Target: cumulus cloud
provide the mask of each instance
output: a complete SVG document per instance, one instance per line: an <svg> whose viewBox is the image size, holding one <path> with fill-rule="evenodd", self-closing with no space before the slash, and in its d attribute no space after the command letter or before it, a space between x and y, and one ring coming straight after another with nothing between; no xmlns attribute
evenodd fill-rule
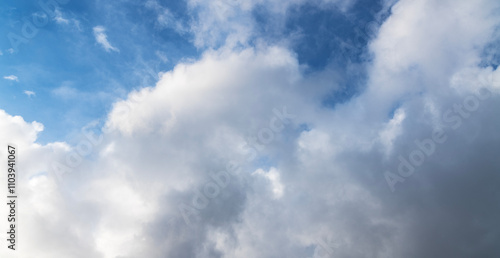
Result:
<svg viewBox="0 0 500 258"><path fill-rule="evenodd" d="M52 169L50 161L62 156L70 148L67 144L58 142L43 145L36 143L37 135L44 130L43 125L37 122L28 123L18 116L10 116L4 111L0 109L0 129L2 133L0 137L0 144L5 147L0 150L0 156L7 157L7 145L12 145L16 148L17 156L16 168L17 168L16 189L18 194L17 205L17 248L22 242L25 247L16 249L20 256L55 257L75 256L73 251L78 250L81 257L100 257L92 251L92 242L79 238L89 233L77 220L78 214L72 211L71 202L66 201L67 196L62 191L54 177L48 173ZM5 247L0 250L1 257L12 257L12 250ZM6 219L0 222L0 227L5 229L9 226ZM6 173L2 173L0 180L5 183L7 179ZM7 203L6 195L2 195L1 199ZM6 210L2 209L2 214L7 214ZM64 246L59 246L62 242ZM68 225L63 227L59 225Z"/></svg>
<svg viewBox="0 0 500 258"><path fill-rule="evenodd" d="M303 74L295 53L283 47L264 44L236 49L225 47L206 51L199 60L181 63L162 75L156 86L131 92L126 99L116 102L103 125L94 123L83 129L79 143L73 147L63 143L40 145L34 141L43 126L0 112L1 142L16 142L24 152L23 185L22 228L19 253L27 257L325 257L493 257L499 255L498 190L500 179L499 145L500 71L495 67L481 64L482 49L493 40L500 21L494 10L499 7L498 1L421 1L401 0L392 7L392 13L369 46L374 59L369 63L366 90L332 109L321 105L322 96L338 88L323 80L331 71ZM401 174L401 156L414 169ZM444 141L429 143L437 130ZM385 172L395 175L396 181L388 181ZM250 8L238 2L238 8Z"/></svg>
<svg viewBox="0 0 500 258"><path fill-rule="evenodd" d="M119 49L111 45L107 38L107 36L105 32L107 30L102 26L97 26L93 28L93 30L94 36L97 42L98 43L108 52L112 51L119 52Z"/></svg>

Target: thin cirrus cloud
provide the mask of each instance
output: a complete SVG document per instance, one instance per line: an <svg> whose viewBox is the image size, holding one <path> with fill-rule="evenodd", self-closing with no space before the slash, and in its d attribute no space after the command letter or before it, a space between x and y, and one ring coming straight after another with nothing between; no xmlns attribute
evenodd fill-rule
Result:
<svg viewBox="0 0 500 258"><path fill-rule="evenodd" d="M119 49L111 45L109 41L105 32L107 30L102 26L95 26L93 29L94 36L96 41L108 52L114 51L115 52L119 52Z"/></svg>
<svg viewBox="0 0 500 258"><path fill-rule="evenodd" d="M3 77L4 79L18 82L19 80L17 76L13 75L8 75L10 76L5 76Z"/></svg>
<svg viewBox="0 0 500 258"><path fill-rule="evenodd" d="M68 25L72 24L78 31L82 31L81 25L79 20L75 18L70 18L64 17L63 13L60 9L56 9L54 12L54 15L53 20L58 24L64 25Z"/></svg>

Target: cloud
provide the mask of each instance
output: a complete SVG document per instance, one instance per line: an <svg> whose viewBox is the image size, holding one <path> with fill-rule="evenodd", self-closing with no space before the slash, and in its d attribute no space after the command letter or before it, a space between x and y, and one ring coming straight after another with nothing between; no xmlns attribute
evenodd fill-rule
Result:
<svg viewBox="0 0 500 258"><path fill-rule="evenodd" d="M55 88L50 91L51 95L57 98L65 101L69 101L75 105L78 102L80 102L88 104L92 102L112 101L116 97L111 93L103 91L91 91L93 92L79 90L75 82L69 81L64 81L60 86Z"/></svg>
<svg viewBox="0 0 500 258"><path fill-rule="evenodd" d="M16 177L17 181L16 190L23 195L23 203L18 198L17 219L27 228L16 227L18 244L24 241L26 249L17 249L16 252L20 252L22 256L57 257L74 256L74 250L80 250L83 256L100 257L92 250L92 242L77 238L87 234L88 230L80 231L84 228L73 231L83 225L75 221L74 215L69 206L54 177L47 173L51 168L51 161L58 157L62 158L69 148L67 144L58 142L45 145L36 143L37 135L43 131L43 125L37 122L27 122L19 116L10 116L4 111L0 109L0 129L3 133L0 137L0 143L4 146L15 145L17 158L16 167L18 171ZM0 251L1 257L9 257L12 250L3 247ZM71 227L56 227L58 221L71 224ZM7 220L1 220L0 225L1 229L9 227ZM7 157L7 147L0 149L0 155ZM59 243L65 243L63 247L53 248ZM6 181L7 177L2 175L0 179ZM19 221L17 225L22 225Z"/></svg>
<svg viewBox="0 0 500 258"><path fill-rule="evenodd" d="M65 18L62 12L58 7L54 12L54 18L53 16L54 21L58 24L66 25L73 24L74 28L75 28L79 31L82 31L82 29L80 25L80 21L78 19L72 18Z"/></svg>
<svg viewBox="0 0 500 258"><path fill-rule="evenodd" d="M495 257L499 254L498 187L500 180L499 145L500 69L481 64L481 50L493 40L500 21L492 12L500 5L497 1L421 1L401 0L392 9L392 13L369 46L373 59L368 63L366 89L358 95L329 109L321 104L324 95L338 89L329 69L309 74L304 73L295 53L283 46L263 44L235 49L230 46L205 51L200 59L177 64L174 69L163 74L155 86L131 92L126 99L115 102L103 126L96 122L85 128L74 147L64 143L36 144L36 136L44 128L36 122L29 123L0 111L0 144L15 141L23 151L23 188L20 242L24 246L18 254L29 257L129 257L317 257L328 250L338 257ZM430 138L436 129L446 130L447 139L430 155L425 154L413 175L396 184L396 193L392 192L384 176L385 171L398 172L399 156L408 157L423 139ZM470 95L477 95L480 89L486 89L492 94L477 103ZM69 87L57 91L63 96L75 93ZM453 129L458 120L462 126Z"/></svg>
<svg viewBox="0 0 500 258"><path fill-rule="evenodd" d="M61 86L52 90L52 94L63 99L73 99L79 96L80 94L80 97L83 93L79 91L75 88L71 86L71 83L67 82Z"/></svg>
<svg viewBox="0 0 500 258"><path fill-rule="evenodd" d="M97 26L93 28L94 35L97 42L108 52L112 51L119 52L119 49L111 45L108 40L105 31L106 31L104 27L101 26Z"/></svg>
<svg viewBox="0 0 500 258"><path fill-rule="evenodd" d="M183 23L183 21L175 17L174 15L169 9L162 6L156 1L154 1L150 0L146 2L145 6L150 9L154 10L157 14L157 22L161 28L169 28L175 31L180 34L184 34L188 32L190 30L189 29L186 24Z"/></svg>
<svg viewBox="0 0 500 258"><path fill-rule="evenodd" d="M191 0L187 1L187 15L194 19L187 19L184 17L179 17L155 0L148 0L145 5L149 9L154 10L157 16L157 22L161 28L169 28L174 30L178 33L184 35L189 33L194 37L193 42L195 46L201 49L208 48L216 48L221 46L234 47L241 45L248 46L250 41L261 36L254 16L257 9L261 8L273 17L272 24L268 25L274 29L280 30L286 30L286 22L288 10L293 7L303 5L307 1L301 0L284 1L280 0L265 1L257 0L246 1L232 0L223 0L209 1ZM321 0L313 3L320 8L331 10L339 10L343 13L348 11L354 4L357 0Z"/></svg>
<svg viewBox="0 0 500 258"><path fill-rule="evenodd" d="M5 76L3 77L4 79L18 82L19 81L17 76L13 75L8 75L10 76Z"/></svg>
<svg viewBox="0 0 500 258"><path fill-rule="evenodd" d="M260 36L254 15L256 8L261 8L267 12L269 16L273 17L272 23L273 29L285 30L287 15L289 8L307 3L307 1L301 0L283 1L285 0L274 0L270 1L254 0L249 1L229 0L202 1L198 0L190 0L187 2L189 9L197 19L193 19L190 24L190 30L194 37L194 45L200 48L209 47L217 47L222 45L229 46L248 45L249 41ZM356 0L322 0L314 2L315 6L325 9L347 11L352 7Z"/></svg>
<svg viewBox="0 0 500 258"><path fill-rule="evenodd" d="M58 9L56 9L54 13L55 14L54 19L57 23L62 24L69 24L69 20L65 19L62 14L62 12Z"/></svg>
<svg viewBox="0 0 500 258"><path fill-rule="evenodd" d="M274 198L278 199L282 197L284 192L284 188L283 184L280 182L280 173L274 168L272 168L267 172L261 169L259 169L252 173L256 174L254 175L262 176L266 178L270 181L272 187L272 191L274 195Z"/></svg>
<svg viewBox="0 0 500 258"><path fill-rule="evenodd" d="M318 100L330 83L317 84L319 78L302 74L294 54L281 47L260 47L234 51L223 48L216 51L208 51L196 62L177 65L173 71L166 73L155 87L130 94L127 100L116 103L106 125L118 138L109 139L114 151L106 151L106 160L119 154L129 176L144 169L132 161L150 161L147 171L141 174L139 185L157 185L147 190L148 201L161 200L160 210L148 214L140 234L152 244L133 247L132 253L151 256L232 257L309 257L321 246L317 239L328 237L337 257L431 257L463 255L463 251L443 242L467 243L466 255L500 253L488 236L498 233L498 225L490 214L499 214L499 210L490 207L497 200L487 191L493 191L500 180L496 173L500 166L494 157L500 140L495 134L500 122L493 115L500 102L498 96L494 95L455 132L441 118L446 111L483 87L498 93L498 81L481 79L499 76L497 69L479 67L480 47L488 44L499 21L487 13L498 4L493 1L473 2L400 1L393 9L393 14L381 28L379 36L369 46L375 58L370 66L367 87L363 93L332 110L320 106ZM448 141L419 168L415 175L396 185L397 193L392 193L384 177L384 171L397 171L399 155L409 155L417 140L424 140L438 127L449 128ZM188 215L195 225L186 226L176 204L181 203L193 206L193 202L210 182L210 171L221 171L229 160L235 160L242 166L241 172L231 177L232 183L195 215ZM297 117L282 135L275 135L272 144L254 143L255 148L263 148L252 162L246 161L251 154L247 144L268 124L275 106L287 106ZM125 146L147 146L147 153L126 154ZM125 245L117 241L113 251ZM309 130L301 130L300 124L306 124ZM155 178L160 184L151 183L148 178ZM432 232L439 228L440 238ZM162 247L151 252L160 242Z"/></svg>
<svg viewBox="0 0 500 258"><path fill-rule="evenodd" d="M32 91L24 90L24 94L25 94L29 97L35 96L36 94L36 93Z"/></svg>
<svg viewBox="0 0 500 258"><path fill-rule="evenodd" d="M166 54L167 53L165 53L161 51L155 51L155 54L163 63L167 63L169 60Z"/></svg>

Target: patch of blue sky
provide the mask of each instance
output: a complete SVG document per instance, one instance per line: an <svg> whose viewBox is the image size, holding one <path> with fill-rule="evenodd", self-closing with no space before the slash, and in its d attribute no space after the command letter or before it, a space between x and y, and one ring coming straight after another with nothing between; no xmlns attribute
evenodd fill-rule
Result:
<svg viewBox="0 0 500 258"><path fill-rule="evenodd" d="M328 108L333 108L340 103L344 103L361 92L366 84L366 69L365 64L369 62L371 58L367 50L368 43L376 34L378 28L389 14L384 12L383 7L380 1L359 0L346 13L334 6L326 7L309 3L294 6L288 10L286 20L282 27L273 25L274 18L265 7L259 7L254 10L254 16L257 23L259 32L270 41L278 41L283 37L291 39L290 46L297 55L300 64L305 65L307 73L320 71L328 67L334 68L340 76L336 82L341 87L324 96L321 104Z"/></svg>
<svg viewBox="0 0 500 258"><path fill-rule="evenodd" d="M15 52L11 53L12 44L6 35L12 33L25 38L22 29L27 20L32 24L33 14L47 13L34 1L18 1L3 5L0 9L0 22L6 25L0 31L5 36L0 42L0 66L1 76L17 75L18 81L2 79L0 83L0 108L5 110L10 114L23 116L27 121L35 120L44 124L46 130L40 134L39 142L44 143L57 140L68 140L79 133L79 129L91 121L106 116L113 102L120 98L124 98L130 90L155 85L158 72L172 69L175 64L186 58L197 58L200 52L191 44L189 35L180 33L174 29L158 24L157 15L141 1L129 1L122 4L98 1L94 2L71 1L64 5L49 10L58 13L52 16L45 26L36 26L37 34L20 44ZM102 26L109 42L117 51L108 51L96 42L94 31L95 26ZM28 97L23 91L31 91L36 94Z"/></svg>
<svg viewBox="0 0 500 258"><path fill-rule="evenodd" d="M37 173L30 176L29 179L30 180L34 179L32 178L41 177L48 176L48 173L46 171L42 171L42 172Z"/></svg>
<svg viewBox="0 0 500 258"><path fill-rule="evenodd" d="M500 40L495 40L486 46L483 50L481 55L482 59L479 65L481 67L492 67L495 71L500 63L500 56L499 52L500 46ZM500 34L500 27L499 29L498 28Z"/></svg>
<svg viewBox="0 0 500 258"><path fill-rule="evenodd" d="M255 161L253 164L257 170L259 168L266 171L270 169L271 167L276 166L276 164L270 157L266 156L259 156Z"/></svg>

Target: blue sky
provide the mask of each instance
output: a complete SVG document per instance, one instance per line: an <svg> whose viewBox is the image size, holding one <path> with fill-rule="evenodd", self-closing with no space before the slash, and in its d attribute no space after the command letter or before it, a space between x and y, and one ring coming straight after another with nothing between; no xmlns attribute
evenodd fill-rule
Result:
<svg viewBox="0 0 500 258"><path fill-rule="evenodd" d="M20 115L29 120L35 120L44 124L46 129L40 136L40 141L69 140L68 136L92 120L104 118L114 101L125 96L130 90L154 85L157 79L157 73L171 69L179 60L197 58L200 52L191 44L189 35L182 35L168 28L164 28L157 24L154 12L139 3L108 4L110 3L70 1L57 9L59 13L44 26L38 28L36 35L25 43L20 43L17 51L10 53L12 46L7 36L2 37L1 45L0 68L3 76L16 75L19 81L1 80L1 97L2 108L13 114ZM0 34L14 33L22 37L23 20L32 21L33 14L45 13L44 9L34 1L18 1L10 3L3 3L0 9L2 25ZM104 26L108 39L120 52L107 51L96 42L93 32L95 26ZM35 92L34 97L24 94L25 90ZM171 6L181 11L182 7Z"/></svg>
<svg viewBox="0 0 500 258"><path fill-rule="evenodd" d="M0 34L5 35L0 43L0 70L3 76L16 75L19 81L1 80L0 106L11 114L22 115L25 119L41 122L47 128L39 135L39 141L44 143L57 140L71 140L83 125L97 119L104 119L116 100L125 98L131 90L154 85L158 78L155 74L171 70L180 60L196 60L205 49L218 46L195 46L193 33L187 29L196 15L183 1L158 1L153 7L141 1L122 1L118 2L96 1L70 1L64 4L58 4L57 10L50 6L48 10L54 11L52 18L44 25L36 27L37 31L33 38L20 42L18 49L11 53L13 47L7 35L13 33L24 38L22 29L26 22L33 23L33 16L47 13L42 6L33 1L4 2L0 8L0 21L7 26L1 26ZM331 66L342 68L344 91L325 96L325 104L330 106L349 98L355 94L363 77L363 72L346 72L350 64L362 62L367 56L365 47L371 36L364 31L362 25L373 20L375 15L381 11L381 4L374 1L358 1L353 10L347 14L337 9L326 9L310 4L293 5L285 15L283 26L274 22L275 16L263 6L256 6L250 17L256 24L256 33L247 44L254 45L255 41L263 39L271 42L291 38L289 44L309 73ZM105 49L96 40L92 29L97 26L103 27L109 43L119 51ZM157 15L166 9L174 20L161 21ZM356 42L355 47L341 53L341 42ZM28 96L25 91L35 92ZM180 24L176 29L172 23Z"/></svg>

